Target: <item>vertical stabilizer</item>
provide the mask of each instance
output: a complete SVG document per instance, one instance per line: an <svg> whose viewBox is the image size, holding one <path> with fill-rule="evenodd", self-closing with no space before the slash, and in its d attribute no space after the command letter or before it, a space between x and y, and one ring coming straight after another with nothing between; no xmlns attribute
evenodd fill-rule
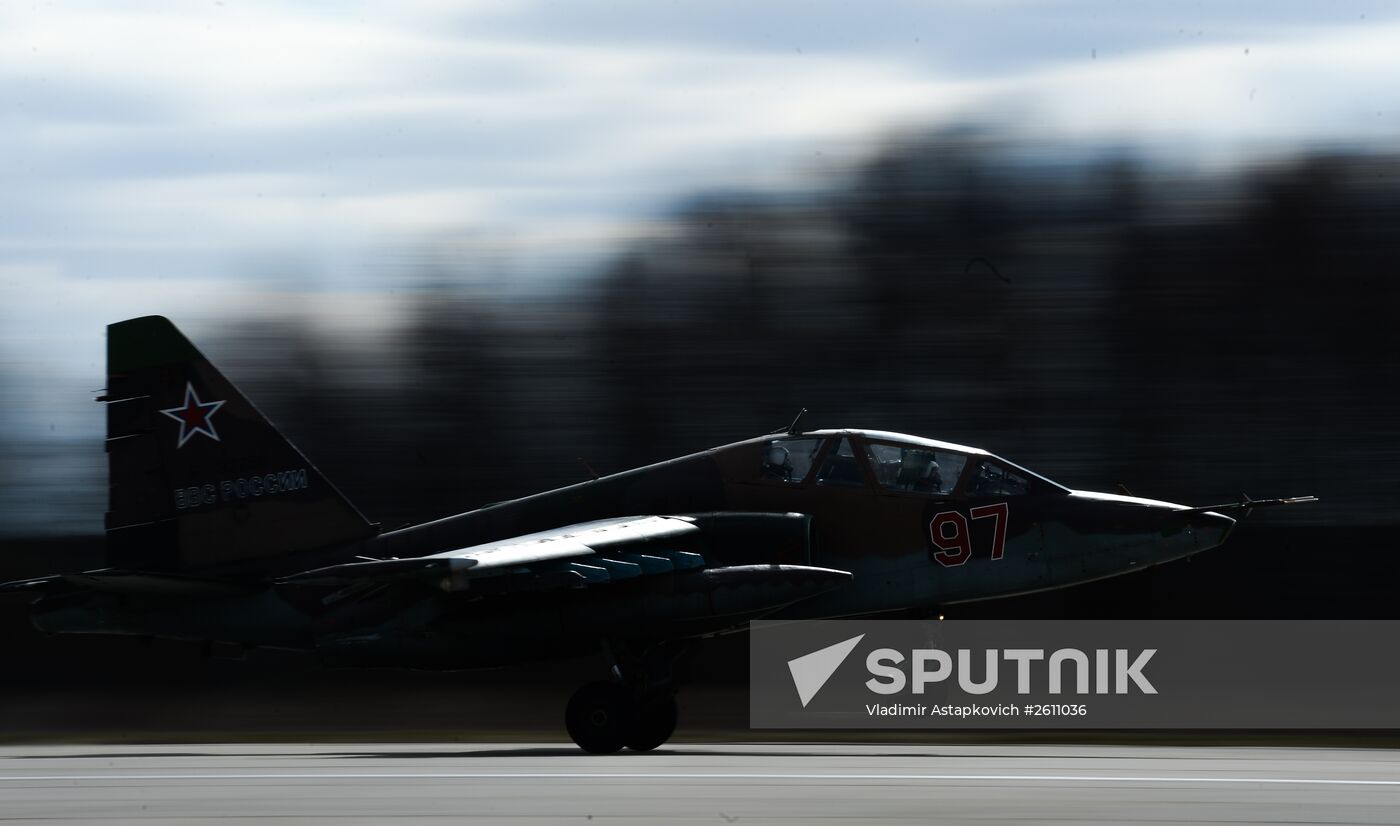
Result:
<svg viewBox="0 0 1400 826"><path fill-rule="evenodd" d="M109 324L107 348L107 446L110 474L109 510L106 515L108 563L115 567L151 570L192 570L251 563L356 541L375 534L375 529L259 411L164 317L150 316Z"/></svg>

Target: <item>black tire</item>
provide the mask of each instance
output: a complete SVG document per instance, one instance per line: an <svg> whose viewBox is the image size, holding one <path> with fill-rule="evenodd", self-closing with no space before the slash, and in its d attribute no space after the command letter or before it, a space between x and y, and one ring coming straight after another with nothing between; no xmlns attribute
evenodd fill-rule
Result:
<svg viewBox="0 0 1400 826"><path fill-rule="evenodd" d="M666 693L644 699L638 711L630 733L626 740L626 746L632 750L642 752L654 750L669 740L676 728L678 716L677 704L673 694Z"/></svg>
<svg viewBox="0 0 1400 826"><path fill-rule="evenodd" d="M569 701L566 712L566 725L569 735L580 748L594 754L609 754L618 752L625 746L633 730L636 717L635 702L627 688L615 682L601 681L586 685L577 691Z"/></svg>

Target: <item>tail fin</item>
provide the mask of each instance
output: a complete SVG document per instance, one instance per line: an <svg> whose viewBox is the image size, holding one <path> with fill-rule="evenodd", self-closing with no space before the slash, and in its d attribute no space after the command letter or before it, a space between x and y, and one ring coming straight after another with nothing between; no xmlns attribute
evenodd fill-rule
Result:
<svg viewBox="0 0 1400 826"><path fill-rule="evenodd" d="M108 563L116 567L146 570L194 570L254 563L367 538L376 530L165 317L151 316L109 324L107 350L107 446L110 474L110 500L106 520Z"/></svg>

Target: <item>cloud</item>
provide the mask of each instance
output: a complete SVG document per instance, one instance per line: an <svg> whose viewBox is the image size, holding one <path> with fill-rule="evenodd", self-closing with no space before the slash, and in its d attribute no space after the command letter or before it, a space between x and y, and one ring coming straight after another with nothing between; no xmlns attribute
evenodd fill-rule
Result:
<svg viewBox="0 0 1400 826"><path fill-rule="evenodd" d="M1261 43L1248 39L1227 45L1197 46L1121 57L1100 67L1079 65L1061 67L1003 85L1002 95L1041 99L1038 113L1052 129L1081 140L1130 139L1150 144L1185 140L1196 150L1213 143L1244 151L1264 147L1276 150L1321 142L1381 145L1395 135L1400 124L1400 94L1389 80L1400 71L1400 52L1392 47L1400 35L1400 23L1319 31L1308 37Z"/></svg>
<svg viewBox="0 0 1400 826"><path fill-rule="evenodd" d="M7 192L0 204L0 273L30 272L32 290L103 296L98 282L111 281L124 306L161 303L136 291L157 275L176 282L277 284L288 275L305 289L364 288L387 275L376 251L407 248L454 233L501 239L526 261L592 260L614 240L694 190L792 181L815 154L850 159L894 126L975 118L1024 134L1086 144L1127 141L1188 157L1319 140L1374 141L1393 136L1399 123L1400 26L1333 6L1285 3L1257 22L1254 8L1225 5L1189 12L1092 3L720 2L709 4L493 2L466 6L444 2L281 3L228 0L200 5L156 3L5 6L0 13L0 161ZM65 302L40 300L0 308L7 335L21 341L33 330L89 328L94 319L64 316Z"/></svg>
<svg viewBox="0 0 1400 826"><path fill-rule="evenodd" d="M800 184L814 157L839 168L895 128L972 119L1080 147L1119 141L1189 161L1208 156L1234 161L1261 147L1280 152L1310 141L1381 142L1400 132L1400 26L1344 4L1275 3L1262 21L1258 5L1218 3L1197 9L1098 2L753 0L700 3L375 0L340 3L222 0L197 4L134 0L117 5L95 1L0 6L0 331L8 436L39 439L97 438L102 424L88 393L100 383L103 324L129 315L168 313L196 334L219 319L299 305L391 325L397 303L381 290L466 257L484 255L517 277L491 282L498 288L524 288L584 272L628 234L656 231L648 222L696 190Z"/></svg>

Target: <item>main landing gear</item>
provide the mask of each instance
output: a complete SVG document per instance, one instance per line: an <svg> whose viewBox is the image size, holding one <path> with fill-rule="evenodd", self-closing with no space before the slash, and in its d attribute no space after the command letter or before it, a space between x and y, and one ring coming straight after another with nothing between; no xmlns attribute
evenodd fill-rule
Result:
<svg viewBox="0 0 1400 826"><path fill-rule="evenodd" d="M677 709L674 693L662 690L638 695L624 683L613 681L599 681L584 686L573 695L566 709L566 726L571 737L580 748L594 754L616 753L625 747L637 751L650 751L665 743L676 729Z"/></svg>
<svg viewBox="0 0 1400 826"><path fill-rule="evenodd" d="M565 720L569 735L580 748L593 754L611 754L626 748L640 752L651 751L665 743L674 732L677 722L674 676L677 664L695 648L693 644L658 644L637 653L626 644L604 644L604 650L612 664L614 679L589 683L574 693L567 706Z"/></svg>

